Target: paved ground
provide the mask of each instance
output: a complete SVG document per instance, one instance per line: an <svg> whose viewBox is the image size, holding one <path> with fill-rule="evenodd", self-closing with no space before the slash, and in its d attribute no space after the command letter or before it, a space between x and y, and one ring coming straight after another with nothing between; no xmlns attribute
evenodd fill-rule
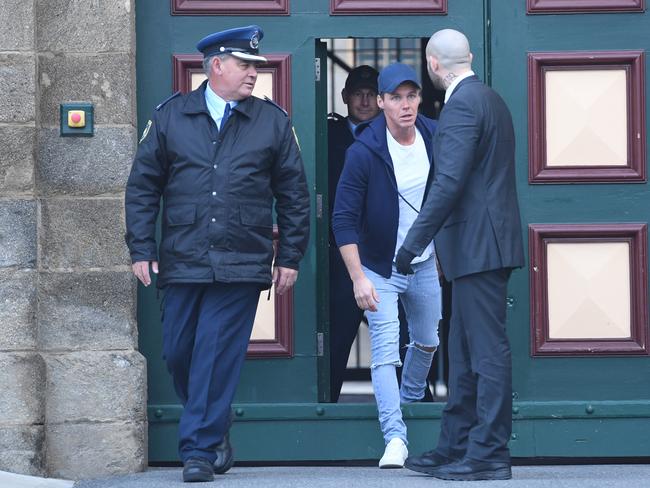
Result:
<svg viewBox="0 0 650 488"><path fill-rule="evenodd" d="M0 488L71 488L75 484L71 481L60 480L48 478L43 478L21 475L0 471Z"/></svg>
<svg viewBox="0 0 650 488"><path fill-rule="evenodd" d="M212 483L188 485L181 483L181 468L155 468L140 474L77 482L73 488L141 488L206 487L219 486L257 488L270 487L305 488L377 487L382 488L404 487L459 486L458 482L447 482L420 475L407 470L382 470L372 467L235 467L225 475L220 476ZM471 486L520 488L595 488L599 487L616 488L644 488L650 486L650 465L586 465L582 466L518 466L513 468L513 479L509 481L477 482L460 483L462 488Z"/></svg>

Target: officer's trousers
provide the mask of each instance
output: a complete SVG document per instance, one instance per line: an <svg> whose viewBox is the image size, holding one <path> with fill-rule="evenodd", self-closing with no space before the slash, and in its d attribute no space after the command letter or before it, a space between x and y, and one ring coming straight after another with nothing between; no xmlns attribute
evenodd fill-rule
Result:
<svg viewBox="0 0 650 488"><path fill-rule="evenodd" d="M172 376L175 389L184 407L179 424L179 456L183 462L192 457L202 457L213 463L216 457L215 448L220 443L230 427L230 410L238 382L253 324L260 292L260 285L248 283L240 284L211 283L207 284L170 284L165 289L163 321L163 357Z"/></svg>
<svg viewBox="0 0 650 488"><path fill-rule="evenodd" d="M331 244L329 265L330 317L330 388L331 402L338 401L351 348L358 331L364 312L358 307L354 296L353 285L338 248Z"/></svg>

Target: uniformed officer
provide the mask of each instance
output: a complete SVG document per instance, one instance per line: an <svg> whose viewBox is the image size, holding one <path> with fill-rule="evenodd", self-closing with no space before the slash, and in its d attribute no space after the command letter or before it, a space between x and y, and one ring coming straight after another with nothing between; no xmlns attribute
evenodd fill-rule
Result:
<svg viewBox="0 0 650 488"><path fill-rule="evenodd" d="M335 199L335 194L345 159L345 152L355 139L354 132L357 126L376 117L380 110L377 103L377 70L367 65L361 65L351 70L346 80L341 96L348 109L348 116L344 117L336 113L328 114L328 176L330 221ZM364 312L357 307L351 281L333 236L330 231L329 260L330 305L330 398L333 403L338 401L351 348Z"/></svg>
<svg viewBox="0 0 650 488"><path fill-rule="evenodd" d="M163 355L184 408L179 424L179 455L184 464L183 481L212 481L214 472L225 472L232 464L232 452L227 444L231 407L256 312L260 291L270 287L273 280L277 294L287 293L297 279L299 263L307 247L309 231L309 195L298 145L287 113L273 103L252 96L257 76L256 64L267 61L257 51L264 32L256 25L211 34L197 43L208 79L197 89L185 95L175 94L157 107L141 138L126 189L126 237L136 277L147 287L151 282L150 269L158 275L157 285L165 291L163 313ZM159 252L154 238L160 198L163 202L161 242ZM274 261L272 204L275 199L279 240Z"/></svg>

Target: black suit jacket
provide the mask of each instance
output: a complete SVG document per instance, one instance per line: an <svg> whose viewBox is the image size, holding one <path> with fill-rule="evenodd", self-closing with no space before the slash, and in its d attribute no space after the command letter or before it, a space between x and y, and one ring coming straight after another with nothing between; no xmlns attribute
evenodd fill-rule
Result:
<svg viewBox="0 0 650 488"><path fill-rule="evenodd" d="M435 172L426 200L419 215L407 235L403 247L416 255L420 255L435 236L436 251L444 274L448 280L471 274L501 268L522 267L524 260L520 217L515 184L515 148L514 131L510 112L501 97L493 90L485 85L475 75L460 81L441 113L433 145Z"/></svg>

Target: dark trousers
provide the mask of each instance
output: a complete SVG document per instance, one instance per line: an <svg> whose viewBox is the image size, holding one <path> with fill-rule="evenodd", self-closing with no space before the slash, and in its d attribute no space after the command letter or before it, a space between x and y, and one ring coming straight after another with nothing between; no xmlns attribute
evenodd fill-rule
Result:
<svg viewBox="0 0 650 488"><path fill-rule="evenodd" d="M441 430L437 452L451 459L459 459L465 456L470 459L493 462L509 461L510 457L507 444L511 434L512 422L511 352L505 329L507 284L511 269L500 269L457 278L452 283L452 313L449 337L449 397L441 419Z"/></svg>
<svg viewBox="0 0 650 488"><path fill-rule="evenodd" d="M330 396L331 403L338 401L351 348L363 316L363 311L359 309L354 298L353 285L339 251L335 246L331 245L330 250L330 266L329 283L330 301L329 305L330 321Z"/></svg>
<svg viewBox="0 0 650 488"><path fill-rule="evenodd" d="M179 424L179 456L183 462L192 457L203 457L213 463L216 457L215 448L222 440L230 425L230 411L244 360L255 316L260 290L259 284L234 284L213 283L209 284L171 284L165 289L163 324L163 355L172 378L176 392L184 407Z"/></svg>

